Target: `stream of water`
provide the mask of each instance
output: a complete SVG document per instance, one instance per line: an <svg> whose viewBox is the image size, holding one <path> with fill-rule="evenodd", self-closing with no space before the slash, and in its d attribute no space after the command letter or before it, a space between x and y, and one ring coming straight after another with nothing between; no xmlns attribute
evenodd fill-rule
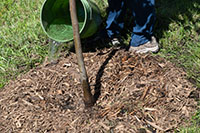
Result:
<svg viewBox="0 0 200 133"><path fill-rule="evenodd" d="M48 57L50 58L48 58L51 63L53 63L57 62L58 57L59 57L62 46L63 43L58 42L50 39L49 42L49 53Z"/></svg>

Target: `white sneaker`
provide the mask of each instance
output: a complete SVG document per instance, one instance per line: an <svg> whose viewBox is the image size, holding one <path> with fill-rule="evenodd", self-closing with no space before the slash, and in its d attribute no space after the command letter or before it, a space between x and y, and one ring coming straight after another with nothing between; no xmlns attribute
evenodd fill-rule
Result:
<svg viewBox="0 0 200 133"><path fill-rule="evenodd" d="M142 54L145 53L151 52L155 53L159 51L159 46L158 42L157 42L155 37L153 36L152 35L151 41L148 42L144 44L137 47L130 46L129 51Z"/></svg>
<svg viewBox="0 0 200 133"><path fill-rule="evenodd" d="M120 43L119 39L117 38L113 38L111 41L112 45L115 46L119 45Z"/></svg>

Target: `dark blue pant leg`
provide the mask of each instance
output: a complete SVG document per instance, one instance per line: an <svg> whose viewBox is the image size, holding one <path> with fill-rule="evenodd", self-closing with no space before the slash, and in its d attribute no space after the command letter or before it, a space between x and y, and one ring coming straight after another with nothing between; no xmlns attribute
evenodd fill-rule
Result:
<svg viewBox="0 0 200 133"><path fill-rule="evenodd" d="M124 25L124 18L126 10L126 7L125 0L108 0L109 7L108 8L108 17L106 23L107 24L106 27L107 33L110 38L114 36L116 36L120 34L121 29L123 29Z"/></svg>
<svg viewBox="0 0 200 133"><path fill-rule="evenodd" d="M131 39L130 46L138 46L143 44L151 40L151 37L153 33L153 31L155 20L155 0L130 0L131 4L129 3L134 19L134 25Z"/></svg>

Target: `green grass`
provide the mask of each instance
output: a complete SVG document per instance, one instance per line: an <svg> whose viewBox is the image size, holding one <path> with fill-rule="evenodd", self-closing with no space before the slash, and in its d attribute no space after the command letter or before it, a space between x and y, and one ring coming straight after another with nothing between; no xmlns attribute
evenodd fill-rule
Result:
<svg viewBox="0 0 200 133"><path fill-rule="evenodd" d="M41 0L32 1L26 0L15 0L17 1L9 0L4 0L0 2L0 24L1 28L0 33L0 51L1 49L0 56L0 88L4 86L9 80L14 78L21 73L22 73L35 66L36 63L40 63L43 59L47 52L47 46L45 46L46 41L46 37L41 29L39 17L40 9L42 2Z"/></svg>
<svg viewBox="0 0 200 133"><path fill-rule="evenodd" d="M180 132L181 133L200 133L200 129L198 127L194 126L191 127L182 129Z"/></svg>
<svg viewBox="0 0 200 133"><path fill-rule="evenodd" d="M48 47L47 38L41 28L39 19L40 15L40 11L43 0L37 0L33 1L27 0L4 0L0 2L0 51L0 89L7 83L18 75L23 73L36 66L36 64L41 63L46 55L48 54ZM157 20L155 28L155 35L159 40L161 46L161 50L158 54L182 68L187 72L188 78L191 81L198 87L200 88L200 0L157 0L156 3ZM191 126L187 128L181 128L181 132L185 133L189 132L194 133L200 132L199 123L200 125L200 111L197 111L196 115L193 117ZM105 21L105 9L107 5L106 1L96 0L92 0L100 6Z"/></svg>
<svg viewBox="0 0 200 133"><path fill-rule="evenodd" d="M155 32L156 35L159 39L159 43L161 44L162 48L159 54L164 57L173 62L178 66L183 68L187 73L188 75L188 79L189 79L195 83L199 88L200 86L200 31L200 1L198 0L177 0L173 1L165 0L159 0L157 3L157 22Z"/></svg>

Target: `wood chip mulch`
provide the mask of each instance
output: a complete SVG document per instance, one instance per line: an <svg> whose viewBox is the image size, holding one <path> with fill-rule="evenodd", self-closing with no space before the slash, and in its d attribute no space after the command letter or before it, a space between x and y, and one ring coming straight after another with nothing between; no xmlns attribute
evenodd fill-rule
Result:
<svg viewBox="0 0 200 133"><path fill-rule="evenodd" d="M165 132L173 132L182 126L186 126L191 117L195 112L197 108L197 102L189 95L197 89L186 79L186 73L181 69L176 67L171 63L158 56L154 56L150 54L141 55L128 53L129 52L119 48L107 48L93 52L84 53L84 58L87 71L92 92L97 99L96 103L92 109L84 109L82 90L79 79L79 72L75 53L70 53L69 56L60 58L57 63L45 63L12 81L0 91L0 133L63 133L126 133Z"/></svg>

